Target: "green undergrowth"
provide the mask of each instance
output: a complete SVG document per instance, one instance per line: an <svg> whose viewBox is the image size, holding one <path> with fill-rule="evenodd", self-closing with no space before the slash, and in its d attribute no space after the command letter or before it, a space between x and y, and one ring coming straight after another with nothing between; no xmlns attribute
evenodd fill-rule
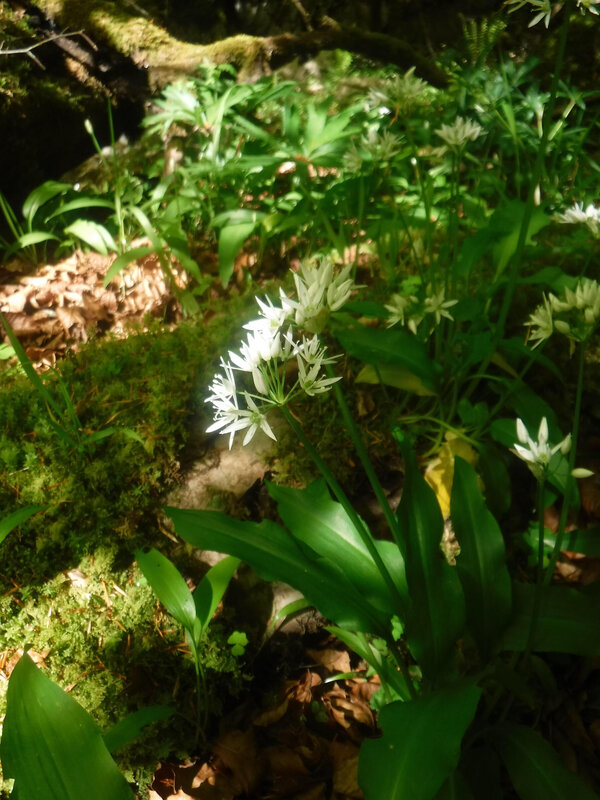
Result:
<svg viewBox="0 0 600 800"><path fill-rule="evenodd" d="M58 375L66 387L77 415L88 434L111 426L118 431L79 454L53 431L45 405L26 378L14 368L0 374L0 505L3 517L30 503L48 507L18 528L3 542L0 572L0 643L4 664L10 664L20 648L30 648L44 657L49 676L76 698L104 730L129 712L150 704L172 705L179 716L161 723L131 749L116 756L131 778L142 781L150 776L159 758L184 752L194 740L194 668L180 648L184 637L178 626L160 612L154 593L132 561L136 547L156 546L173 557L174 545L161 532L162 502L178 477L191 416L198 413L199 398L214 369L214 353L226 345L248 301L245 297L234 297L215 314L209 308L202 319L182 323L174 330L153 321L145 332L133 330L126 339L98 338L58 364L55 375L45 374L45 382L58 399ZM218 714L225 702L243 686L241 667L225 641L235 625L216 622L208 631L203 659L208 672L211 712ZM195 582L201 577L188 551L179 549L178 560L183 573ZM133 432L141 441L119 432L122 427Z"/></svg>
<svg viewBox="0 0 600 800"><path fill-rule="evenodd" d="M132 567L122 570L114 569L114 548L102 547L81 561L77 569L59 574L36 589L26 587L0 601L3 649L14 654L23 646L31 646L43 661L48 676L68 691L92 716L103 732L131 712L152 705L164 705L174 709L174 717L154 724L133 744L115 753L116 760L128 779L142 786L147 783L161 758L187 755L194 738L194 670L192 661L182 654L182 631L159 607L154 593L139 570ZM228 700L243 688L244 680L239 660L233 656L226 640L232 628L216 620L204 640L202 657L207 673L211 714L219 716ZM0 684L0 703L4 706L7 683Z"/></svg>

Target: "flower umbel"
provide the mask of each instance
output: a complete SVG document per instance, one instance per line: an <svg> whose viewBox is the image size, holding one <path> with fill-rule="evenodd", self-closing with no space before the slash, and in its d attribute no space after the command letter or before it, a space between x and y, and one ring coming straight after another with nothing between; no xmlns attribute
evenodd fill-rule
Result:
<svg viewBox="0 0 600 800"><path fill-rule="evenodd" d="M562 296L558 297L552 294L544 298L543 304L537 307L526 324L534 327L530 335L530 340L538 340L535 346L550 336L554 330L566 336L571 342L572 351L575 343L587 341L596 329L600 321L600 285L597 281L587 278L581 278L573 289L565 288Z"/></svg>
<svg viewBox="0 0 600 800"><path fill-rule="evenodd" d="M539 480L543 478L547 470L552 457L559 451L564 455L568 455L571 445L571 434L567 435L561 442L554 446L550 446L548 442L548 423L546 417L542 417L539 427L537 441L531 438L524 423L521 419L516 419L516 430L518 441L511 450L516 455L525 462L535 478Z"/></svg>
<svg viewBox="0 0 600 800"><path fill-rule="evenodd" d="M523 7L528 5L535 14L534 18L530 22L528 27L532 27L542 20L546 28L548 28L552 13L552 9L551 0L506 0L506 5L509 6L509 14Z"/></svg>
<svg viewBox="0 0 600 800"><path fill-rule="evenodd" d="M443 125L434 132L445 141L446 145L452 150L461 150L468 141L474 141L482 135L483 129L480 125L470 120L458 116L452 125Z"/></svg>
<svg viewBox="0 0 600 800"><path fill-rule="evenodd" d="M584 210L583 203L575 203L572 207L554 217L555 221L562 224L585 224L596 238L600 233L600 210L590 203Z"/></svg>
<svg viewBox="0 0 600 800"><path fill-rule="evenodd" d="M316 267L308 263L303 265L301 275L295 274L294 278L298 292L298 300L292 300L280 291L280 305L276 305L268 298L264 301L257 298L259 317L243 326L249 332L238 350L229 352L230 362L221 361L222 373L216 374L209 388L211 393L206 400L214 407L214 421L206 431L229 434L230 449L236 432L246 430L242 445L248 444L260 429L270 438L277 439L266 417L269 409L285 405L298 394L303 393L312 397L330 390L339 377L329 377L323 373L324 366L333 363L336 357L327 355L326 347L322 345L314 328L324 323L321 318L338 309L348 300L355 286L349 275L351 267L343 267L336 276L332 261L324 258ZM251 375L255 393L250 392L246 386L236 386L236 373L249 373L248 378L240 378L248 382ZM294 338L294 321L314 334L310 337Z"/></svg>

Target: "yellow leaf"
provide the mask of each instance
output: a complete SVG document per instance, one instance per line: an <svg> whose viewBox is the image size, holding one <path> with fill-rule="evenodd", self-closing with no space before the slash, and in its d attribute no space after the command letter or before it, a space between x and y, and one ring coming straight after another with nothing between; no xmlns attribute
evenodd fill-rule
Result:
<svg viewBox="0 0 600 800"><path fill-rule="evenodd" d="M444 518L448 517L450 513L450 499L453 476L455 456L459 456L474 467L478 458L476 450L467 442L456 434L448 432L445 436L445 441L440 450L437 457L430 461L425 471L425 479L435 493Z"/></svg>

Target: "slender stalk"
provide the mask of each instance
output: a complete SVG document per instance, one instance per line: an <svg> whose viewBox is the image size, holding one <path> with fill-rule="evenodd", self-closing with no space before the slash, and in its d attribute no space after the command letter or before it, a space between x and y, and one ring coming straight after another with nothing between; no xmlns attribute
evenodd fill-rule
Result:
<svg viewBox="0 0 600 800"><path fill-rule="evenodd" d="M281 406L282 411L288 423L315 463L338 501L343 507L360 536L386 584L399 610L404 606L397 588L376 546L374 539L358 515L344 491L332 472L302 428L294 418L286 406Z"/></svg>
<svg viewBox="0 0 600 800"><path fill-rule="evenodd" d="M206 742L206 729L208 718L208 697L205 673L199 659L199 655L195 646L193 646L192 651L194 659L195 672L196 676L196 732L195 743L196 745L201 737L203 743Z"/></svg>
<svg viewBox="0 0 600 800"><path fill-rule="evenodd" d="M549 563L547 567L543 582L543 586L548 586L552 578L558 557L562 548L572 492L575 485L575 479L571 474L574 468L576 459L583 386L583 377L585 358L585 342L582 342L579 347L578 369L573 426L571 437L571 448L569 456L568 474L556 539Z"/></svg>
<svg viewBox="0 0 600 800"><path fill-rule="evenodd" d="M351 437L357 453L393 536L401 551L404 549L400 528L396 516L391 508L387 497L376 474L357 426L349 409L338 381L333 386L333 391L344 421L347 430ZM335 377L335 373L331 365L326 365L327 377Z"/></svg>
<svg viewBox="0 0 600 800"><path fill-rule="evenodd" d="M544 547L544 500L545 478L543 475L537 482L537 501L538 523L538 558L535 590L529 630L525 649L523 655L523 662L527 663L532 650L541 608L542 597L544 585L544 569L543 565Z"/></svg>
<svg viewBox="0 0 600 800"><path fill-rule="evenodd" d="M564 61L570 17L570 4L566 3L564 11L564 18L561 28L555 67L548 105L545 110L542 134L536 156L530 182L528 194L515 252L512 258L508 274L508 279L493 337L493 346L489 355L482 364L479 373L485 373L498 343L502 339L507 319L517 286L527 238L535 204L535 193L540 181L544 165L548 139L552 126L552 120L556 104L560 77ZM474 376L464 395L467 400L479 385L480 375Z"/></svg>

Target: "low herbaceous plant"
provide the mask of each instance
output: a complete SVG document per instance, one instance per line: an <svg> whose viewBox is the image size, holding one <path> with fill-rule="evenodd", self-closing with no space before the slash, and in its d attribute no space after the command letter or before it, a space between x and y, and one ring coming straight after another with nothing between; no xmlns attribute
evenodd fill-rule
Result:
<svg viewBox="0 0 600 800"><path fill-rule="evenodd" d="M331 313L342 308L355 289L347 267L338 269L327 260L305 265L294 276L295 298L281 293L278 303L259 299L259 317L245 326L248 333L238 352L230 352L209 388L215 422L207 429L249 442L259 430L275 439L269 416L279 409L324 476L302 490L267 484L282 522L241 522L216 511L167 509L179 536L194 546L226 552L250 564L263 578L283 580L297 588L332 623L329 628L379 675L382 688L376 699L382 736L365 742L360 752L359 781L367 800L461 798L497 796L507 779L499 777L504 768L520 798L596 797L585 781L562 766L529 702L532 693L555 679L538 653L557 652L581 656L600 655L600 597L549 583L563 542L566 516L577 496L575 458L581 387L581 371L572 434L564 438L543 418L533 428L514 418L506 428L510 447L530 468L538 484L539 558L531 581L511 579L501 527L486 506L476 469L460 457L455 457L449 519L444 520L434 492L422 477L409 437L398 428L392 430L405 464L403 495L397 511L391 510L345 400L334 367L340 356L331 354L319 337ZM388 524L389 540L376 539L355 509L294 412L293 403L301 395L313 396L333 390L343 419ZM600 316L598 283L583 281L563 299L549 299L553 312L552 330L561 331L564 314L575 316L568 324L572 338L581 317L587 342ZM544 569L543 490L547 481L563 496L563 517L550 562ZM585 547L585 533L570 538Z"/></svg>

